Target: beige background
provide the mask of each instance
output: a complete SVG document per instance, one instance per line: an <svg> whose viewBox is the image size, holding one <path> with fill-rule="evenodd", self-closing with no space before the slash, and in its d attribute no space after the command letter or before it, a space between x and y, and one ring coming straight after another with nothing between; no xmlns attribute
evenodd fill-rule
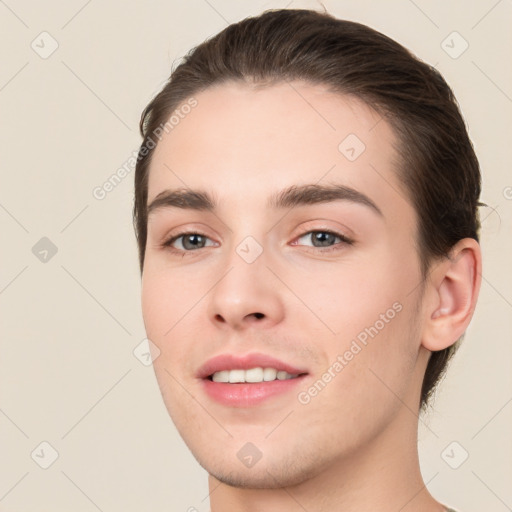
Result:
<svg viewBox="0 0 512 512"><path fill-rule="evenodd" d="M139 144L138 123L142 109L167 79L172 64L191 48L230 23L272 7L318 7L317 2L208 0L135 2L84 0L42 2L6 0L0 2L0 31L3 49L0 69L1 159L0 217L3 247L0 269L1 336L0 355L0 511L80 511L208 510L207 476L184 446L165 410L151 367L143 364L132 353L145 337L140 310L140 283L135 240L131 222L133 171L101 201L92 193L132 156ZM323 2L332 14L368 24L394 38L442 72L458 97L481 163L484 181L482 200L490 206L482 210L484 267L480 300L466 338L439 393L433 413L420 421L420 457L423 476L434 497L465 512L504 512L512 509L512 369L512 273L509 266L512 249L512 195L511 148L512 74L510 66L512 5L509 0L453 1L397 0L384 2L351 0ZM470 46L456 59L448 55L441 43L455 30ZM45 236L59 249L43 263L44 248L31 249ZM40 442L47 441L60 456L47 470L39 466L51 462L52 449ZM452 53L462 48L463 40L451 35ZM53 55L46 55L54 40L59 44ZM456 469L449 467L460 463L466 451L470 457Z"/></svg>

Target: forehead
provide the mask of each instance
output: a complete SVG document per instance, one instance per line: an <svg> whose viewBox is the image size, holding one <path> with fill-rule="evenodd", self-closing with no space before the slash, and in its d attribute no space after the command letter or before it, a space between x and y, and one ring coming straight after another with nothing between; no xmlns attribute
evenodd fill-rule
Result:
<svg viewBox="0 0 512 512"><path fill-rule="evenodd" d="M256 88L247 84L228 82L205 90L194 96L195 106L184 110L173 117L174 122L158 143L153 155L149 174L148 203L164 190L175 188L200 188L212 191L222 200L233 201L237 198L245 204L262 203L271 193L294 184L319 183L340 183L357 189L370 196L385 209L388 201L407 201L396 176L396 139L390 126L378 113L357 98L327 91L326 86L301 82L291 82Z"/></svg>

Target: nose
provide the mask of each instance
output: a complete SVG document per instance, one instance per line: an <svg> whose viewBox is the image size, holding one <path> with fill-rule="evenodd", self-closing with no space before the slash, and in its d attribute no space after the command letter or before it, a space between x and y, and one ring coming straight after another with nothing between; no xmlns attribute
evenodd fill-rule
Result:
<svg viewBox="0 0 512 512"><path fill-rule="evenodd" d="M268 262L264 251L255 261L248 263L234 251L225 268L221 278L213 288L209 297L208 313L211 321L215 323L217 328L241 330L253 327L269 328L281 321L284 315L284 309L282 283L275 277L275 270L271 271L267 266Z"/></svg>

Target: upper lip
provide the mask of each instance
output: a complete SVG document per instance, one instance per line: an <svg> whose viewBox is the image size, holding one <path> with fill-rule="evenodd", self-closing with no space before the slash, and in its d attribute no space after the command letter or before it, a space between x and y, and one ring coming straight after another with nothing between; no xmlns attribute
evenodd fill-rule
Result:
<svg viewBox="0 0 512 512"><path fill-rule="evenodd" d="M259 353L255 353L244 355L236 355L227 353L221 354L210 359L198 369L197 377L204 379L208 377L216 372L226 370L241 369L245 370L258 367L267 368L273 368L279 371L285 371L293 375L307 373L307 371L293 366L271 356Z"/></svg>

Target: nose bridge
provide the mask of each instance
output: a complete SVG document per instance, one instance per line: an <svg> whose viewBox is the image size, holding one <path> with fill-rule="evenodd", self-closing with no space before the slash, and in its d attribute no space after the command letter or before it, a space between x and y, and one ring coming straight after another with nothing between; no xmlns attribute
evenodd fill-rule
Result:
<svg viewBox="0 0 512 512"><path fill-rule="evenodd" d="M212 320L222 320L233 327L238 327L255 319L264 320L266 324L277 321L283 315L283 306L280 295L279 284L272 272L268 268L270 252L254 235L238 235L234 229L232 235L232 242L224 255L221 274L222 276L212 290L209 306L209 315Z"/></svg>

